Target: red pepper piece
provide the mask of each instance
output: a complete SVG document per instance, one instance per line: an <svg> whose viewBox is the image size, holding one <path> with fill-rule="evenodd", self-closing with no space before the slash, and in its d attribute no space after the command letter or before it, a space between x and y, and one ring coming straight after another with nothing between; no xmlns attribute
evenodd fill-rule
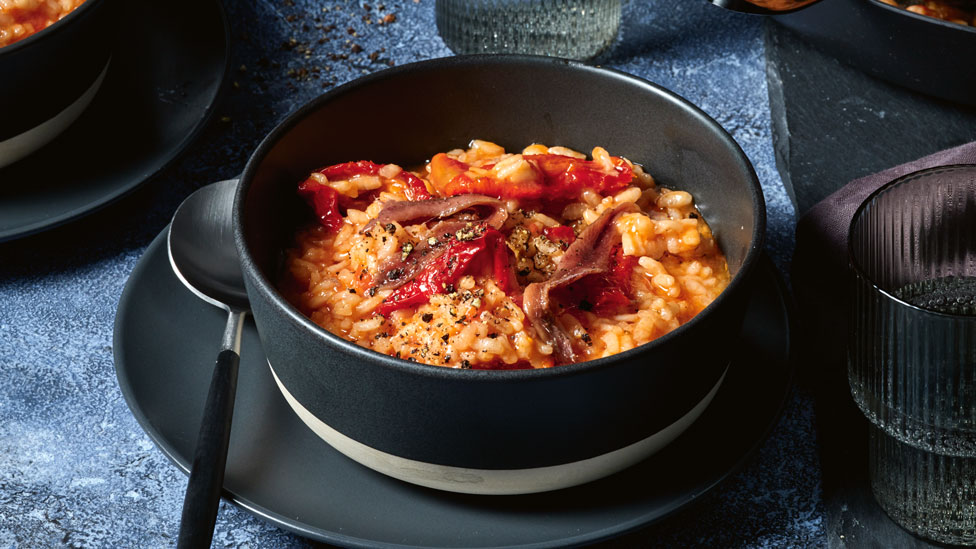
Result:
<svg viewBox="0 0 976 549"><path fill-rule="evenodd" d="M507 294L511 294L515 290L519 288L514 269L511 264L508 249L504 235L496 229L489 229L485 235L486 240L492 250L492 272L494 280L500 289Z"/></svg>
<svg viewBox="0 0 976 549"><path fill-rule="evenodd" d="M321 225L330 231L335 231L343 224L343 218L339 211L338 194L336 190L331 187L319 183L310 178L299 184L298 192L313 209Z"/></svg>
<svg viewBox="0 0 976 549"><path fill-rule="evenodd" d="M621 245L618 245L613 248L613 252L611 256L611 265L610 272L611 282L618 287L625 288L629 295L631 287L631 278L635 267L639 261L638 257L630 255L625 255Z"/></svg>
<svg viewBox="0 0 976 549"><path fill-rule="evenodd" d="M563 225L552 227L545 227L543 230L543 235L553 241L561 241L566 243L567 245L572 244L576 237L575 233L571 227Z"/></svg>
<svg viewBox="0 0 976 549"><path fill-rule="evenodd" d="M594 161L588 161L560 155L544 154L524 156L526 160L535 165L545 176L548 190L556 189L559 198L574 199L585 189L591 189L601 194L611 193L627 187L633 179L632 167L620 157L610 157L614 166L612 174L604 173L602 165ZM551 196L547 193L539 198Z"/></svg>
<svg viewBox="0 0 976 549"><path fill-rule="evenodd" d="M600 315L614 314L630 305L631 301L621 289L615 287L605 286L593 297L592 311Z"/></svg>
<svg viewBox="0 0 976 549"><path fill-rule="evenodd" d="M554 293L560 301L570 307L570 312L581 310L590 311L603 316L617 314L632 307L632 275L639 258L624 255L621 246L617 244L611 252L609 269L606 273L589 275L576 282L559 289Z"/></svg>
<svg viewBox="0 0 976 549"><path fill-rule="evenodd" d="M380 314L385 315L402 308L413 307L427 303L432 295L448 292L447 288L456 284L464 275L484 269L489 269L500 289L508 294L518 287L514 271L510 263L509 254L504 235L496 229L488 228L478 238L468 241L453 240L447 244L445 250L420 273L410 281L393 292L377 309Z"/></svg>
<svg viewBox="0 0 976 549"><path fill-rule="evenodd" d="M512 198L535 199L544 194L543 177L541 173L537 173L535 178L528 180L522 180L516 185L487 176L480 176L474 177L468 174L469 165L449 157L443 153L439 153L430 160L430 180L435 189L443 196L453 196L461 194L483 194L500 198Z"/></svg>
<svg viewBox="0 0 976 549"><path fill-rule="evenodd" d="M399 180L404 183L407 197L410 201L426 200L432 197L423 181L415 175L404 170L393 178Z"/></svg>
<svg viewBox="0 0 976 549"><path fill-rule="evenodd" d="M339 196L337 191L331 187L320 183L309 177L299 185L298 192L313 209L321 225L334 232L341 226L343 219L339 206ZM336 164L317 171L331 180L339 180L348 179L357 175L374 175L378 173L381 166L369 161L361 161Z"/></svg>
<svg viewBox="0 0 976 549"><path fill-rule="evenodd" d="M309 177L299 185L298 192L313 209L321 224L331 231L338 229L344 220L339 207L365 207L365 204L360 204L354 199L340 195L331 187L320 183ZM383 166L366 160L336 164L320 169L319 173L334 181L349 179L358 176L378 176ZM393 179L404 185L406 197L410 200L424 200L432 197L422 179L402 169Z"/></svg>
<svg viewBox="0 0 976 549"><path fill-rule="evenodd" d="M384 316L396 310L408 307L414 307L428 302L432 295L446 292L449 285L454 285L469 269L474 261L487 247L486 240L483 236L470 241L453 241L447 245L443 253L434 260L422 271L410 281L397 289L379 306L378 312Z"/></svg>
<svg viewBox="0 0 976 549"><path fill-rule="evenodd" d="M370 161L362 161L341 163L317 170L331 180L343 180L358 176L367 175L378 176L383 166ZM399 181L405 188L405 193L409 200L422 200L432 198L422 179L404 169L391 179Z"/></svg>
<svg viewBox="0 0 976 549"><path fill-rule="evenodd" d="M373 162L365 161L349 162L337 164L320 169L318 172L324 175L331 180L346 180L359 175L378 175L382 166Z"/></svg>
<svg viewBox="0 0 976 549"><path fill-rule="evenodd" d="M444 192L445 187L453 180L457 177L463 174L469 169L469 165L452 158L444 153L437 153L431 160L429 164L430 176L430 180L433 186L445 196L454 196L449 195Z"/></svg>
<svg viewBox="0 0 976 549"><path fill-rule="evenodd" d="M632 282L631 277L635 266L638 262L638 257L625 255L621 246L615 246L611 257L611 264L609 272L603 278L602 283L593 298L593 311L599 314L613 314L631 305Z"/></svg>
<svg viewBox="0 0 976 549"><path fill-rule="evenodd" d="M497 180L489 176L474 176L469 173L469 165L440 153L432 158L430 163L431 183L443 197L471 193L485 194L503 199L509 198L535 200L576 200L584 189L592 189L602 194L617 191L629 185L633 178L632 167L620 157L611 157L614 165L613 173L607 174L599 163L560 155L527 155L523 157L534 172L534 176L521 178L517 183Z"/></svg>

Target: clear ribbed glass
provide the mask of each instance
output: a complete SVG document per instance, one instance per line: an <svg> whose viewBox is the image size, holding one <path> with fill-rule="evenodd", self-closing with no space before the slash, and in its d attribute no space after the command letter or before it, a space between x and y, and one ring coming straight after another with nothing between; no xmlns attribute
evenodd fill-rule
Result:
<svg viewBox="0 0 976 549"><path fill-rule="evenodd" d="M942 542L975 544L973 487L976 473L976 166L951 166L921 171L896 180L875 193L861 206L852 222L849 245L854 284L854 302L848 351L849 379L853 397L869 420L881 431L872 440L872 487L879 502L898 523L916 533Z"/></svg>
<svg viewBox="0 0 976 549"><path fill-rule="evenodd" d="M953 456L922 450L915 446L903 443L873 425L870 429L869 464L872 490L883 509L894 520L919 535L945 543L967 545L976 544L976 459Z"/></svg>
<svg viewBox="0 0 976 549"><path fill-rule="evenodd" d="M597 56L612 44L617 34L621 17L621 0L436 0L436 23L441 37L454 52L460 54L491 53L514 53L544 55L585 60Z"/></svg>

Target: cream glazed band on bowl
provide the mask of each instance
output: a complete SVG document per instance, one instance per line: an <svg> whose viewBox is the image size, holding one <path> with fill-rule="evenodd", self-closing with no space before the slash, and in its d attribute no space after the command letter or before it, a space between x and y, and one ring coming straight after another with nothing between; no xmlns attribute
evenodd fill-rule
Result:
<svg viewBox="0 0 976 549"><path fill-rule="evenodd" d="M74 123L91 103L101 86L108 71L111 60L110 58L95 80L79 97L57 114L34 127L16 135L0 141L0 169L21 159L38 150L52 141Z"/></svg>
<svg viewBox="0 0 976 549"><path fill-rule="evenodd" d="M659 431L643 439L616 450L586 459L557 465L519 469L477 469L442 465L403 458L368 446L341 433L328 425L303 406L281 381L269 362L269 367L277 385L289 406L314 433L343 455L375 471L400 480L425 487L452 492L479 495L513 495L539 493L577 486L606 477L630 467L650 457L668 445L690 427L708 407L728 374L728 367L706 396L683 416Z"/></svg>

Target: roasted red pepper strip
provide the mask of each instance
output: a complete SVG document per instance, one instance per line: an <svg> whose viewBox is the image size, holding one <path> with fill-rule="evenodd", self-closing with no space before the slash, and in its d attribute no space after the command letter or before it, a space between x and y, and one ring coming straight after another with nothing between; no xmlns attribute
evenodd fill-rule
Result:
<svg viewBox="0 0 976 549"><path fill-rule="evenodd" d="M365 161L349 162L337 164L320 169L318 173L325 175L330 180L346 180L358 175L378 175L382 166L373 162Z"/></svg>
<svg viewBox="0 0 976 549"><path fill-rule="evenodd" d="M321 184L310 178L300 184L298 190L299 195L312 207L321 225L330 231L335 231L343 224L343 218L339 211L338 194L336 190L326 185Z"/></svg>
<svg viewBox="0 0 976 549"><path fill-rule="evenodd" d="M599 314L614 314L631 305L631 299L632 285L631 278L635 265L639 262L637 257L624 255L623 251L621 246L616 246L611 256L611 266L609 272L603 276L591 297L594 311Z"/></svg>
<svg viewBox="0 0 976 549"><path fill-rule="evenodd" d="M412 201L425 200L432 198L432 197L423 181L418 177L411 173L404 170L393 178L402 181L405 185L407 199Z"/></svg>
<svg viewBox="0 0 976 549"><path fill-rule="evenodd" d="M298 192L313 209L322 226L331 231L335 231L341 226L343 219L339 206L339 194L334 188L320 183L309 177L299 185ZM374 175L378 173L381 166L369 161L361 161L357 162L348 162L334 165L317 170L331 180L341 180L348 179L357 175Z"/></svg>
<svg viewBox="0 0 976 549"><path fill-rule="evenodd" d="M477 270L489 268L499 288L507 293L518 286L510 263L504 235L496 229L488 228L480 237L467 241L452 240L446 247L442 254L410 281L393 292L377 309L380 314L385 315L402 308L418 306L428 302L432 295L448 292L465 275Z"/></svg>
<svg viewBox="0 0 976 549"><path fill-rule="evenodd" d="M452 158L443 153L438 153L430 161L430 182L441 196L454 196L460 194L483 194L500 198L534 198L541 188L542 173L537 174L538 178L520 183L517 187L503 182L499 182L488 176L473 177L467 173L469 165Z"/></svg>
<svg viewBox="0 0 976 549"><path fill-rule="evenodd" d="M342 197L331 187L320 183L309 177L299 185L298 192L312 207L321 224L331 231L337 230L344 220L339 205L345 207L356 206L355 201L347 197ZM330 180L336 181L349 179L356 176L369 175L378 176L383 166L369 161L358 161L338 164L323 168L317 171ZM420 178L409 172L402 170L392 178L403 185L408 200L423 200L432 198L424 183ZM346 199L340 204L340 198Z"/></svg>
<svg viewBox="0 0 976 549"><path fill-rule="evenodd" d="M602 315L609 315L616 314L631 304L631 300L627 296L621 289L610 286L603 286L596 294L593 298L592 310L596 313Z"/></svg>
<svg viewBox="0 0 976 549"><path fill-rule="evenodd" d="M453 241L446 245L444 252L427 267L410 281L397 289L379 306L378 312L384 316L396 310L408 307L413 307L427 303L432 295L447 292L449 287L454 285L469 269L476 258L488 247L484 236L468 241Z"/></svg>
<svg viewBox="0 0 976 549"><path fill-rule="evenodd" d="M373 162L365 161L350 162L333 165L317 171L324 175L330 180L344 180L357 176L366 175L379 176L381 170L384 166ZM432 198L422 179L404 169L391 179L399 181L404 187L408 200L422 200Z"/></svg>
<svg viewBox="0 0 976 549"><path fill-rule="evenodd" d="M511 296L516 291L520 291L514 271L510 261L508 249L504 235L500 232L494 229L490 229L484 234L489 246L492 250L492 272L494 279L500 290Z"/></svg>
<svg viewBox="0 0 976 549"><path fill-rule="evenodd" d="M432 158L430 164L430 183L444 196L472 193L484 194L502 199L557 200L576 200L585 189L591 189L603 194L617 191L629 185L633 178L633 170L627 162L618 157L611 157L614 166L612 174L605 173L601 164L566 156L548 154L523 156L534 174L522 174L517 182L496 180L489 175L475 176L469 172L469 165L452 158L440 152Z"/></svg>
<svg viewBox="0 0 976 549"><path fill-rule="evenodd" d="M543 230L543 235L553 241L560 241L564 242L568 245L573 243L575 241L576 237L575 233L571 227L564 225L560 225L553 227L545 227Z"/></svg>
<svg viewBox="0 0 976 549"><path fill-rule="evenodd" d="M588 275L578 281L559 289L554 293L562 303L566 304L571 312L580 310L593 312L604 316L617 314L632 308L632 276L634 268L638 262L638 257L624 255L621 246L617 245L611 251L609 268L606 273Z"/></svg>
<svg viewBox="0 0 976 549"><path fill-rule="evenodd" d="M544 174L547 184L547 192L539 198L549 196L548 190L553 188L558 189L560 198L577 198L584 189L591 189L602 194L612 193L627 187L633 179L633 171L630 165L620 157L610 157L614 166L612 174L605 173L601 164L594 161L588 161L560 155L544 154L540 155L530 155L523 157L529 162L535 165Z"/></svg>

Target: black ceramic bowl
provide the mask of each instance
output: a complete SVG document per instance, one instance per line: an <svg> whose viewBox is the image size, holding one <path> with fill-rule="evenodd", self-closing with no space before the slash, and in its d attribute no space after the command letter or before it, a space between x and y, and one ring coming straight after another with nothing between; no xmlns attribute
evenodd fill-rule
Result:
<svg viewBox="0 0 976 549"><path fill-rule="evenodd" d="M114 36L112 15L114 0L86 0L83 4L56 23L22 40L0 48L0 95L0 168L14 162L47 144L78 118L96 94L108 69Z"/></svg>
<svg viewBox="0 0 976 549"><path fill-rule="evenodd" d="M478 56L441 59L407 65L364 77L319 97L288 118L262 142L245 167L235 204L235 232L254 318L275 378L290 405L317 434L346 455L380 472L421 485L459 492L498 494L536 492L580 484L628 467L664 446L695 420L719 387L736 344L750 278L762 248L765 219L764 201L756 175L741 149L715 121L681 98L649 82L617 72L551 58ZM513 151L535 142L587 150L597 145L644 165L660 184L692 191L727 256L733 278L727 290L691 322L645 346L604 359L543 370L494 371L458 370L409 362L364 349L318 327L280 296L275 287L283 254L299 221L308 218L295 187L315 167L362 158L413 165L440 151L466 146L472 138L491 140Z"/></svg>

